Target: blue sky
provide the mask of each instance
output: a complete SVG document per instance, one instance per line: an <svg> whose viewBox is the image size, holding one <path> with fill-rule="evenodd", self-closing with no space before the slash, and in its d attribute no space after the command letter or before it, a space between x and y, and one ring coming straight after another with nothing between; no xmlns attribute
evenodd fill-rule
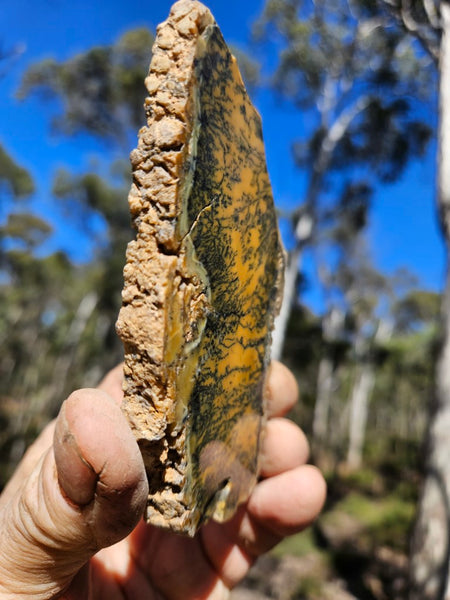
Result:
<svg viewBox="0 0 450 600"><path fill-rule="evenodd" d="M12 97L25 68L34 61L51 56L63 60L96 44L111 44L127 29L143 25L153 28L166 17L172 2L167 0L109 0L79 0L69 2L65 0L0 0L0 42L3 50L20 45L24 50L5 77L0 79L0 140L16 159L30 170L37 184L33 207L51 219L58 234L53 241L76 254L77 242L73 231L58 231L61 216L55 208L50 191L52 175L56 167L64 165L75 170L87 167L85 151L87 140L58 137L49 133L49 122L53 106L31 99L18 104ZM444 274L443 248L438 230L434 204L434 157L431 151L424 160L411 165L402 180L377 192L370 216L369 239L371 252L377 267L388 274L403 265L417 275L422 286L436 290L441 288ZM294 166L289 152L292 140L302 127L300 114L285 105L281 106L269 93L258 93L254 100L262 116L269 171L277 203L284 206L300 202L303 183L302 176ZM262 10L264 0L209 0L208 4L228 41L245 48L248 40L251 24ZM312 289L307 296L313 304L321 301ZM99 148L92 142L92 152Z"/></svg>

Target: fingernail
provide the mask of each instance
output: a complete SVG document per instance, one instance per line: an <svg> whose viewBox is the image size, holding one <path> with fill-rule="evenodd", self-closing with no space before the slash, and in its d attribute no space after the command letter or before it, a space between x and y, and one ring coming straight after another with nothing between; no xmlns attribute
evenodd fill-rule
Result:
<svg viewBox="0 0 450 600"><path fill-rule="evenodd" d="M64 403L56 422L54 437L54 451L59 483L62 490L69 500L80 506L87 505L94 499L96 486L98 477L91 465L84 459L74 436L69 427L66 417Z"/></svg>

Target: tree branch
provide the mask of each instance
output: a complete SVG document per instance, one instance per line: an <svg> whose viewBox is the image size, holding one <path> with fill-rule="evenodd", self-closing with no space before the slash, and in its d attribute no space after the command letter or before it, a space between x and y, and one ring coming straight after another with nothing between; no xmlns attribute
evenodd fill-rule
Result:
<svg viewBox="0 0 450 600"><path fill-rule="evenodd" d="M442 227L447 241L450 241L450 3L443 2L441 8L442 24L443 28L441 45L440 60L440 78L439 101L438 162L438 205Z"/></svg>
<svg viewBox="0 0 450 600"><path fill-rule="evenodd" d="M437 65L439 61L439 44L426 34L426 26L420 25L414 18L411 11L411 0L401 0L401 4L400 9L395 0L382 0L396 20L398 20L405 30L413 36L419 41L423 48L432 59L435 64ZM440 30L439 28L434 30L437 34ZM427 10L427 17L429 18Z"/></svg>
<svg viewBox="0 0 450 600"><path fill-rule="evenodd" d="M318 173L323 173L328 167L333 153L337 145L344 136L354 119L368 107L372 99L370 95L365 95L359 97L355 103L344 110L340 114L329 129L322 142L318 158L316 162L315 169Z"/></svg>
<svg viewBox="0 0 450 600"><path fill-rule="evenodd" d="M311 216L314 221L315 217L315 208L323 177L329 166L334 152L338 144L343 138L355 118L360 114L368 107L372 100L372 95L362 95L351 105L341 112L328 129L321 143L317 158L314 163L313 170L308 189L305 202L300 209L295 210L292 215L293 226L295 231L299 220L306 210Z"/></svg>
<svg viewBox="0 0 450 600"><path fill-rule="evenodd" d="M435 4L433 0L423 0L424 9L430 24L436 31L440 31L441 27L441 22Z"/></svg>

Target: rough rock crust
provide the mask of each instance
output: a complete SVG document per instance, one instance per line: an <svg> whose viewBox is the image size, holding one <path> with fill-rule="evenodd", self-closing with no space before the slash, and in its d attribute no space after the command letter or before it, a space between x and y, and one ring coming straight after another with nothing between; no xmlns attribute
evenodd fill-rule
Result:
<svg viewBox="0 0 450 600"><path fill-rule="evenodd" d="M258 449L263 415L264 384L269 358L270 333L279 303L282 284L283 258L265 163L260 120L248 99L236 65L208 8L194 0L181 0L172 7L168 19L158 27L149 74L145 81L149 96L145 102L147 126L140 129L138 147L131 154L133 181L129 196L130 209L137 236L128 246L124 277L123 302L116 328L125 345L124 409L141 449L150 485L146 519L153 524L191 535L209 516L222 521L230 517L239 503L245 501L256 481Z"/></svg>

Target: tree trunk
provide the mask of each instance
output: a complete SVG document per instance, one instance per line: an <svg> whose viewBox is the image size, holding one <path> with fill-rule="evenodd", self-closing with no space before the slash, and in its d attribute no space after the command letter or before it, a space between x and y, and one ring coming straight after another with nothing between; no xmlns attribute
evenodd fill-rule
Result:
<svg viewBox="0 0 450 600"><path fill-rule="evenodd" d="M276 320L272 340L272 348L271 355L273 359L281 359L289 316L295 299L297 278L299 270L299 264L304 244L310 239L315 225L317 203L323 184L324 177L330 164L333 154L354 120L370 105L371 96L362 95L352 105L341 111L328 130L322 141L320 150L312 171L304 206L308 208L300 215L295 227L296 246L289 254L289 259L286 269L283 301L280 312Z"/></svg>
<svg viewBox="0 0 450 600"><path fill-rule="evenodd" d="M334 359L331 355L330 351L331 345L339 339L342 334L342 329L345 316L338 308L332 307L324 316L322 320L322 337L327 347L322 352L322 357L319 364L316 390L316 400L314 409L313 426L313 435L314 449L316 454L320 454L323 443L327 438L328 434L328 422L332 395L336 388L336 377Z"/></svg>
<svg viewBox="0 0 450 600"><path fill-rule="evenodd" d="M281 360L282 353L286 334L287 327L292 307L296 299L296 287L301 255L301 249L297 245L291 252L288 257L288 261L286 266L283 299L279 314L275 321L274 330L272 338L271 358L277 360Z"/></svg>
<svg viewBox="0 0 450 600"><path fill-rule="evenodd" d="M328 431L328 420L332 394L335 386L334 369L333 361L328 357L325 356L320 360L318 372L316 401L314 410L313 427L313 436L314 446L319 452L322 443L326 438Z"/></svg>
<svg viewBox="0 0 450 600"><path fill-rule="evenodd" d="M86 294L81 300L79 304L66 336L65 343L60 355L55 364L55 376L52 380L47 393L47 406L50 413L62 402L68 376L76 355L78 349L78 345L87 325L97 306L98 300L98 294L92 291Z"/></svg>
<svg viewBox="0 0 450 600"><path fill-rule="evenodd" d="M360 467L362 462L363 450L366 432L369 406L375 382L375 369L372 357L367 356L368 348L357 353L360 357L360 363L357 368L357 374L352 391L350 405L349 442L347 457L347 465L352 469L356 469ZM392 325L388 322L380 320L373 340L370 344L375 345L386 343L390 338L392 334ZM355 344L356 348L364 348L365 342L361 337Z"/></svg>
<svg viewBox="0 0 450 600"><path fill-rule="evenodd" d="M450 276L448 272L443 300L443 337L440 357L437 365L436 396L428 433L428 450L426 474L415 525L412 538L410 568L410 600L450 600L449 570L450 552L450 437L450 321L449 317L450 299Z"/></svg>
<svg viewBox="0 0 450 600"><path fill-rule="evenodd" d="M420 501L417 519L412 538L410 569L410 600L450 600L449 566L450 560L450 385L450 273L449 269L450 245L450 3L446 0L441 2L442 35L440 53L439 119L438 134L438 171L437 200L447 251L447 274L442 307L442 341L441 352L437 366L435 400L428 433L428 460L424 484Z"/></svg>
<svg viewBox="0 0 450 600"><path fill-rule="evenodd" d="M347 464L349 468L356 469L361 467L364 442L367 423L369 405L375 381L375 375L373 365L368 362L358 369L358 373L352 390L350 412L349 444L347 458Z"/></svg>

